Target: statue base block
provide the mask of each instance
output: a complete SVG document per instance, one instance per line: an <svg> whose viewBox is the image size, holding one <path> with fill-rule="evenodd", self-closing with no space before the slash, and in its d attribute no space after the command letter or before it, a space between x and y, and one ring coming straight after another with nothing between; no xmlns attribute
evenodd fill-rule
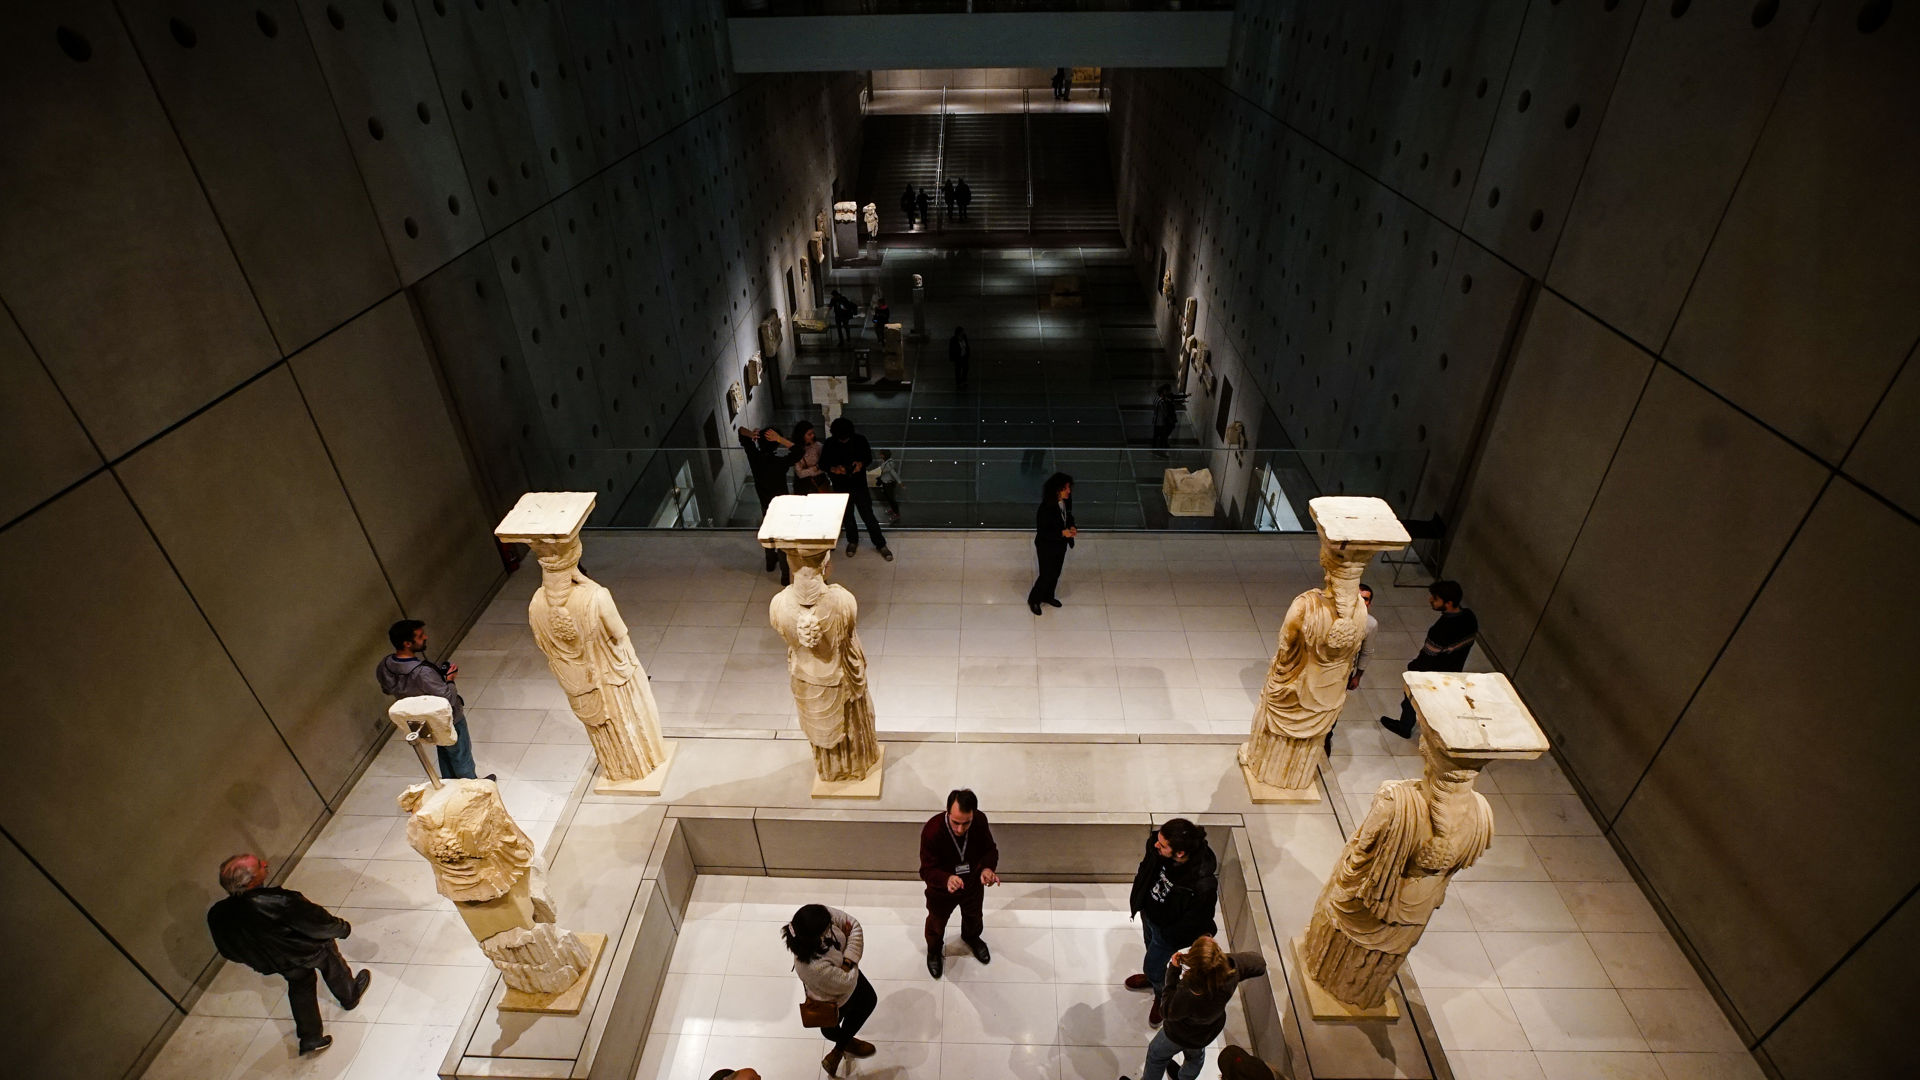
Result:
<svg viewBox="0 0 1920 1080"><path fill-rule="evenodd" d="M1311 780L1305 788L1284 788L1272 785L1258 779L1250 768L1242 763L1241 767L1251 802L1258 804L1314 804L1321 802L1320 784Z"/></svg>
<svg viewBox="0 0 1920 1080"><path fill-rule="evenodd" d="M661 764L645 776L624 781L612 780L597 772L593 786L594 793L601 795L659 796L663 793L665 778L672 764L677 748L676 744L670 741L663 742L664 754Z"/></svg>
<svg viewBox="0 0 1920 1080"><path fill-rule="evenodd" d="M845 799L876 799L881 798L884 768L885 748L881 746L874 765L866 777L859 780L837 781L823 781L816 776L810 792L812 798Z"/></svg>
<svg viewBox="0 0 1920 1080"><path fill-rule="evenodd" d="M1390 990L1381 1006L1373 1009L1364 1009L1350 1005L1331 994L1311 976L1303 954L1303 938L1295 937L1290 942L1290 952L1299 978L1305 990L1313 1020L1323 1022L1393 1022L1399 1020L1400 1012L1395 993Z"/></svg>
<svg viewBox="0 0 1920 1080"><path fill-rule="evenodd" d="M589 949L591 956L588 966L571 986L555 994L530 993L507 988L498 1008L504 1012L525 1012L567 1015L578 1015L608 941L606 934L581 932L576 935Z"/></svg>

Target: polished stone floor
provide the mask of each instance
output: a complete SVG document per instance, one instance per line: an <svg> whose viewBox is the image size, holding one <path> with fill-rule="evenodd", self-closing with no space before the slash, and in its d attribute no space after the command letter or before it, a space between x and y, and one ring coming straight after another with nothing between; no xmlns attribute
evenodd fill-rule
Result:
<svg viewBox="0 0 1920 1080"><path fill-rule="evenodd" d="M1143 948L1137 922L1129 922L1125 885L1009 883L987 890L985 938L993 950L992 964L978 965L950 928L945 977L936 984L925 972L921 922L925 912L919 881L700 877L666 981L644 1058L634 1080L705 1078L721 1067L754 1067L768 1080L817 1080L826 1044L817 1033L799 1027L795 1013L801 994L777 929L801 902L819 902L846 910L862 923L866 943L862 969L876 989L879 1004L860 1035L877 1046L876 1056L842 1069L847 1076L944 1080L1003 1077L1109 1080L1123 1073L1137 1077L1152 1030L1146 1023L1149 996L1126 991L1119 983L1137 970ZM1214 1051L1230 1042L1246 1043L1244 1020L1236 998L1227 1031L1213 1045Z"/></svg>
<svg viewBox="0 0 1920 1080"><path fill-rule="evenodd" d="M874 809L930 813L955 783L971 784L990 810L1240 815L1272 925L1284 936L1298 932L1343 843L1381 781L1419 774L1412 744L1382 734L1371 719L1394 702L1393 683L1427 616L1423 589L1393 589L1377 569L1378 657L1336 731L1333 754L1321 777L1333 799L1305 807L1252 805L1232 760L1288 598L1313 582L1311 541L1301 537L1088 534L1069 560L1061 609L1036 620L1023 607L1031 556L1023 539L996 534L905 534L890 565L866 551L833 567L857 598L887 756L886 790ZM682 741L666 793L659 800L581 803L559 849L547 842L591 760L580 730L527 636L523 613L535 576L518 572L456 650L481 769L498 773L508 807L546 850L562 905L582 929L616 928L665 805L809 807L810 764L790 718L781 649L763 619L775 582L744 535L589 535L585 566L614 591L653 679L667 732ZM1496 841L1479 863L1458 876L1402 978L1462 1080L1753 1079L1760 1073L1553 760L1496 763L1478 783L1495 813ZM287 881L356 923L346 954L378 972L369 1000L351 1015L327 1011L336 1046L312 1060L293 1057L282 983L230 966L222 971L148 1073L149 1078L428 1078L490 972L403 839L395 795L418 776L418 762L397 742L382 751ZM1051 1080L1133 1072L1132 1031L1115 1027L1104 1052L1077 1037L1031 1045L1080 1049L987 1052L985 1063L953 1065L947 995L989 991L956 957L954 980L940 988L940 1037L888 1039L938 1049L940 1057L871 1076L1003 1075ZM1430 1075L1414 1025L1321 1025L1303 1019L1305 1068L1319 1076ZM821 882L880 923L901 901L889 882ZM762 1066L818 1059L814 1042L773 1034ZM1039 945L1013 947L1041 969ZM1059 938L1049 946L1059 984ZM728 978L766 974L684 971Z"/></svg>

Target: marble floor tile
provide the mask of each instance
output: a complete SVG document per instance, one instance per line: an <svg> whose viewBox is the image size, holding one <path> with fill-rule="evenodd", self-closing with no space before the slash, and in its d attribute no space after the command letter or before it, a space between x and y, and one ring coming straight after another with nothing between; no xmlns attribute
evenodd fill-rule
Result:
<svg viewBox="0 0 1920 1080"><path fill-rule="evenodd" d="M1470 1051L1449 1049L1448 1059L1457 1080L1546 1080L1534 1053L1528 1051Z"/></svg>
<svg viewBox="0 0 1920 1080"><path fill-rule="evenodd" d="M1618 992L1611 989L1561 989L1509 988L1505 991L1534 1051L1647 1051L1649 1046Z"/></svg>
<svg viewBox="0 0 1920 1080"><path fill-rule="evenodd" d="M352 934L339 942L341 953L351 964L358 965L373 962L402 965L410 962L422 942L437 923L437 912L427 909L337 907L333 913L352 924Z"/></svg>
<svg viewBox="0 0 1920 1080"><path fill-rule="evenodd" d="M686 1080L703 1080L721 1068L737 1069L751 1066L762 1074L763 1080L822 1080L821 1059L829 1048L826 1041L813 1032L808 1032L808 1038L749 1037L713 1035L707 1039L705 1056L696 1070L683 1074ZM793 1026L798 1027L797 1014ZM681 1074L672 1080L682 1080Z"/></svg>
<svg viewBox="0 0 1920 1080"><path fill-rule="evenodd" d="M1115 986L1139 970L1143 945L1138 926L1056 927L1052 932L1053 961L1056 977L1060 982Z"/></svg>
<svg viewBox="0 0 1920 1080"><path fill-rule="evenodd" d="M989 940L992 959L990 964L980 965L963 946L953 950L959 954L947 964L947 977L957 982L1016 982L1049 983L1057 981L1053 927L997 927Z"/></svg>
<svg viewBox="0 0 1920 1080"><path fill-rule="evenodd" d="M386 1003L378 1014L378 1022L386 1024L430 1024L437 1018L462 1015L483 980L493 978L496 972L490 967L419 965L408 964L401 969Z"/></svg>
<svg viewBox="0 0 1920 1080"><path fill-rule="evenodd" d="M227 1076L228 1080L335 1080L347 1074L368 1035L377 1025L366 1023L334 1024L325 1032L334 1038L329 1049L307 1055L300 1055L291 1019L266 1021Z"/></svg>
<svg viewBox="0 0 1920 1080"><path fill-rule="evenodd" d="M209 1077L222 1078L234 1071L268 1021L261 1017L235 1017L204 1015L193 1015L184 1018L145 1072L143 1080L204 1080Z"/></svg>
<svg viewBox="0 0 1920 1080"><path fill-rule="evenodd" d="M1666 932L1652 933L1587 933L1587 940L1615 987L1622 989L1703 989L1700 978L1679 947Z"/></svg>
<svg viewBox="0 0 1920 1080"><path fill-rule="evenodd" d="M327 858L345 860L363 860L372 858L389 832L401 819L395 815L335 815L308 849L306 859ZM419 765L410 748L405 753L415 772L419 773Z"/></svg>
<svg viewBox="0 0 1920 1080"><path fill-rule="evenodd" d="M354 906L349 899L369 864L369 859L351 859L304 858L296 865L283 882L284 887L302 893L310 900L325 907ZM368 906L395 906L389 904Z"/></svg>
<svg viewBox="0 0 1920 1080"><path fill-rule="evenodd" d="M1549 873L1532 845L1531 838L1521 835L1496 835L1492 843L1474 864L1455 875L1457 881L1546 881L1549 877Z"/></svg>
<svg viewBox="0 0 1920 1080"><path fill-rule="evenodd" d="M716 1012L726 978L723 974L674 972L670 971L663 977L657 1003L649 1028L650 1032L707 1035L713 1032Z"/></svg>
<svg viewBox="0 0 1920 1080"><path fill-rule="evenodd" d="M1450 1050L1492 1050L1521 1051L1533 1049L1509 999L1506 991L1498 988L1437 988L1423 989L1427 1007L1443 1045Z"/></svg>
<svg viewBox="0 0 1920 1080"><path fill-rule="evenodd" d="M1475 929L1483 933L1505 931L1573 931L1581 928L1553 884L1537 882L1509 882L1457 881L1449 887L1449 899L1459 901L1466 909Z"/></svg>
<svg viewBox="0 0 1920 1080"><path fill-rule="evenodd" d="M1470 932L1439 932L1429 929L1420 939L1409 955L1408 962L1421 988L1482 988L1499 986L1500 982L1479 934Z"/></svg>
<svg viewBox="0 0 1920 1080"><path fill-rule="evenodd" d="M942 980L942 1041L970 1043L1014 1043L1032 1045L1055 1045L1059 1019L1054 986L1048 984L1018 983L953 982Z"/></svg>
<svg viewBox="0 0 1920 1080"><path fill-rule="evenodd" d="M491 963L482 951L462 918L449 904L437 910L430 908L424 912L428 917L426 929L408 963L429 965L487 967Z"/></svg>
<svg viewBox="0 0 1920 1080"><path fill-rule="evenodd" d="M1532 838L1532 845L1549 876L1555 881L1586 881L1627 882L1632 878L1605 836L1577 836L1536 836Z"/></svg>
<svg viewBox="0 0 1920 1080"><path fill-rule="evenodd" d="M937 985L927 978L923 969L918 979L898 980L870 979L875 990L877 1002L873 1015L862 1029L861 1036L869 1041L932 1043L940 1040L943 1025L944 987L953 984L944 981ZM793 1010L799 999L796 979L796 987ZM797 1028L797 1015L788 1021Z"/></svg>
<svg viewBox="0 0 1920 1080"><path fill-rule="evenodd" d="M1151 1002L1148 996L1129 992L1111 983L1087 984L1060 983L1053 986L1058 1008L1058 1034L1054 1041L1064 1046L1098 1046L1103 1047L1144 1046L1151 1041L1153 1030L1145 1023Z"/></svg>
<svg viewBox="0 0 1920 1080"><path fill-rule="evenodd" d="M1745 1050L1744 1044L1709 993L1703 989L1665 989L1637 988L1617 991L1640 1028L1650 1049L1660 1052L1740 1053Z"/></svg>
<svg viewBox="0 0 1920 1080"><path fill-rule="evenodd" d="M1067 1045L1056 1048L1055 1064L1060 1080L1106 1080L1121 1075L1132 1077L1140 1075L1144 1062L1144 1046Z"/></svg>
<svg viewBox="0 0 1920 1080"><path fill-rule="evenodd" d="M1600 835L1600 828L1579 798L1572 795L1536 794L1506 792L1507 802L1513 811L1522 831L1529 835L1551 836Z"/></svg>
<svg viewBox="0 0 1920 1080"><path fill-rule="evenodd" d="M1619 932L1624 933L1662 933L1666 930L1652 906L1637 886L1631 883L1558 882L1556 888L1581 930L1591 933Z"/></svg>
<svg viewBox="0 0 1920 1080"><path fill-rule="evenodd" d="M1638 1052L1575 1052L1546 1051L1536 1054L1546 1080L1666 1080L1653 1054Z"/></svg>
<svg viewBox="0 0 1920 1080"><path fill-rule="evenodd" d="M1605 988L1613 985L1583 934L1575 932L1494 932L1479 935L1501 985L1506 987Z"/></svg>
<svg viewBox="0 0 1920 1080"><path fill-rule="evenodd" d="M966 1043L943 1041L939 1046L939 1070L934 1080L967 1080L971 1078L1001 1077L1010 1080L1061 1080L1056 1063L1058 1048L1051 1045L1031 1045L996 1043ZM1101 1080L1110 1080L1119 1073L1109 1070L1098 1074ZM908 1074L918 1080L922 1073Z"/></svg>
<svg viewBox="0 0 1920 1080"><path fill-rule="evenodd" d="M1665 1080L1763 1080L1765 1075L1752 1055L1744 1051L1737 1053L1656 1053L1655 1057L1663 1072Z"/></svg>
<svg viewBox="0 0 1920 1080"><path fill-rule="evenodd" d="M709 1076L712 1070L702 1069L706 1058L710 1036L702 1034L654 1033L646 1039L638 1065L631 1080L675 1080ZM746 1061L736 1062L738 1067L746 1067Z"/></svg>
<svg viewBox="0 0 1920 1080"><path fill-rule="evenodd" d="M456 1031L453 1025L376 1024L371 1026L352 1065L344 1075L343 1080L429 1080L438 1076L439 1069Z"/></svg>

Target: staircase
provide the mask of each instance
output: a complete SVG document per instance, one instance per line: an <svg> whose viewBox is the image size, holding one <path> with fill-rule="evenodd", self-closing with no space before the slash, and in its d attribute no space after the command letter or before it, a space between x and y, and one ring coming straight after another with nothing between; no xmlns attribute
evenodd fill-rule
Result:
<svg viewBox="0 0 1920 1080"><path fill-rule="evenodd" d="M1034 201L1032 227L1035 232L1118 232L1119 227L1107 140L1108 118L1106 114L1036 114L1031 117L1031 134Z"/></svg>
<svg viewBox="0 0 1920 1080"><path fill-rule="evenodd" d="M941 227L950 232L1026 231L1028 226L1026 137L1021 114L950 114L947 118L945 175L966 180L974 196L966 220L944 222Z"/></svg>
<svg viewBox="0 0 1920 1080"><path fill-rule="evenodd" d="M941 118L937 115L877 115L864 120L861 169L857 190L860 203L877 203L881 237L906 235L909 231L899 201L905 185L931 188L935 183Z"/></svg>

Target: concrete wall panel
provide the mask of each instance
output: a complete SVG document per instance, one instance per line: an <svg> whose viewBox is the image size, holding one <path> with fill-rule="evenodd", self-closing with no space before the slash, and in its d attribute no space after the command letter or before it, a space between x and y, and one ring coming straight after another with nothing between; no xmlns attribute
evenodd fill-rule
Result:
<svg viewBox="0 0 1920 1080"><path fill-rule="evenodd" d="M1674 363L1830 463L1842 459L1920 333L1920 307L1910 301L1920 288L1920 218L1909 197L1920 171L1920 94L1913 57L1920 53L1920 19L1886 16L1883 6L1832 4L1821 7L1679 317L1666 354ZM1881 10L1885 21L1875 26L1867 17Z"/></svg>
<svg viewBox="0 0 1920 1080"><path fill-rule="evenodd" d="M116 467L131 497L241 672L321 793L332 799L384 727L386 700L373 680L373 666L390 651L384 630L401 613L288 370L272 371Z"/></svg>
<svg viewBox="0 0 1920 1080"><path fill-rule="evenodd" d="M294 1L278 0L248 9L212 0L130 0L121 6L139 51L284 354L300 348L392 292L399 283Z"/></svg>
<svg viewBox="0 0 1920 1080"><path fill-rule="evenodd" d="M1445 567L1448 576L1470 584L1469 604L1480 619L1481 640L1509 669L1517 667L1648 379L1654 360L1550 292L1541 292L1529 316L1474 471Z"/></svg>
<svg viewBox="0 0 1920 1080"><path fill-rule="evenodd" d="M171 996L179 1000L214 955L204 923L205 906L217 897L216 866L235 851L255 850L277 863L288 855L323 811L323 804L113 478L103 473L0 534L0 609L9 641L41 641L55 621L75 647L0 650L0 680L9 687L9 712L33 721L8 725L8 752L0 766L0 820L9 835ZM113 792L77 808L74 792ZM97 1019L92 1006L77 1015Z"/></svg>
<svg viewBox="0 0 1920 1080"><path fill-rule="evenodd" d="M459 149L481 221L491 233L524 216L550 197L545 169L537 166L538 150L526 104L525 75L509 41L503 6L417 1L415 7Z"/></svg>
<svg viewBox="0 0 1920 1080"><path fill-rule="evenodd" d="M1920 442L1920 366L1910 357L1845 461L1845 472L1886 497L1910 514L1920 515L1920 474L1913 467L1916 442Z"/></svg>
<svg viewBox="0 0 1920 1080"><path fill-rule="evenodd" d="M1762 1049L1783 1074L1796 1080L1850 1080L1857 1077L1910 1075L1920 1068L1920 1057L1906 1033L1912 1016L1899 995L1888 990L1899 986L1920 956L1920 905L1910 898L1851 957L1763 1042Z"/></svg>
<svg viewBox="0 0 1920 1080"><path fill-rule="evenodd" d="M11 320L0 312L0 431L10 432L10 437L0 442L0 526L4 524L98 468L103 463L73 413Z"/></svg>
<svg viewBox="0 0 1920 1080"><path fill-rule="evenodd" d="M1911 692L1882 674L1904 665L1912 645L1903 632L1910 603L1920 602L1920 585L1884 573L1861 553L1912 551L1920 541L1920 527L1841 479L1825 492L1617 822L1618 833L1753 1032L1765 1032L1920 882L1914 862L1895 853L1920 851L1920 823L1911 812L1910 763L1885 749L1901 740L1912 719ZM1818 812L1811 812L1799 792L1818 792Z"/></svg>
<svg viewBox="0 0 1920 1080"><path fill-rule="evenodd" d="M489 532L496 519L481 502L461 440L410 304L399 294L294 357L289 363L345 491L406 617L424 620L434 627L443 645L487 597L504 572Z"/></svg>
<svg viewBox="0 0 1920 1080"><path fill-rule="evenodd" d="M117 456L276 360L273 340L114 9L103 0L78 0L55 18L49 11L14 9L0 34L0 100L35 103L37 108L0 108L0 171L8 194L0 203L0 296L103 453Z"/></svg>
<svg viewBox="0 0 1920 1080"><path fill-rule="evenodd" d="M1674 372L1660 367L1649 383L1515 676L1541 722L1606 819L1616 815L1826 480L1818 464Z"/></svg>

